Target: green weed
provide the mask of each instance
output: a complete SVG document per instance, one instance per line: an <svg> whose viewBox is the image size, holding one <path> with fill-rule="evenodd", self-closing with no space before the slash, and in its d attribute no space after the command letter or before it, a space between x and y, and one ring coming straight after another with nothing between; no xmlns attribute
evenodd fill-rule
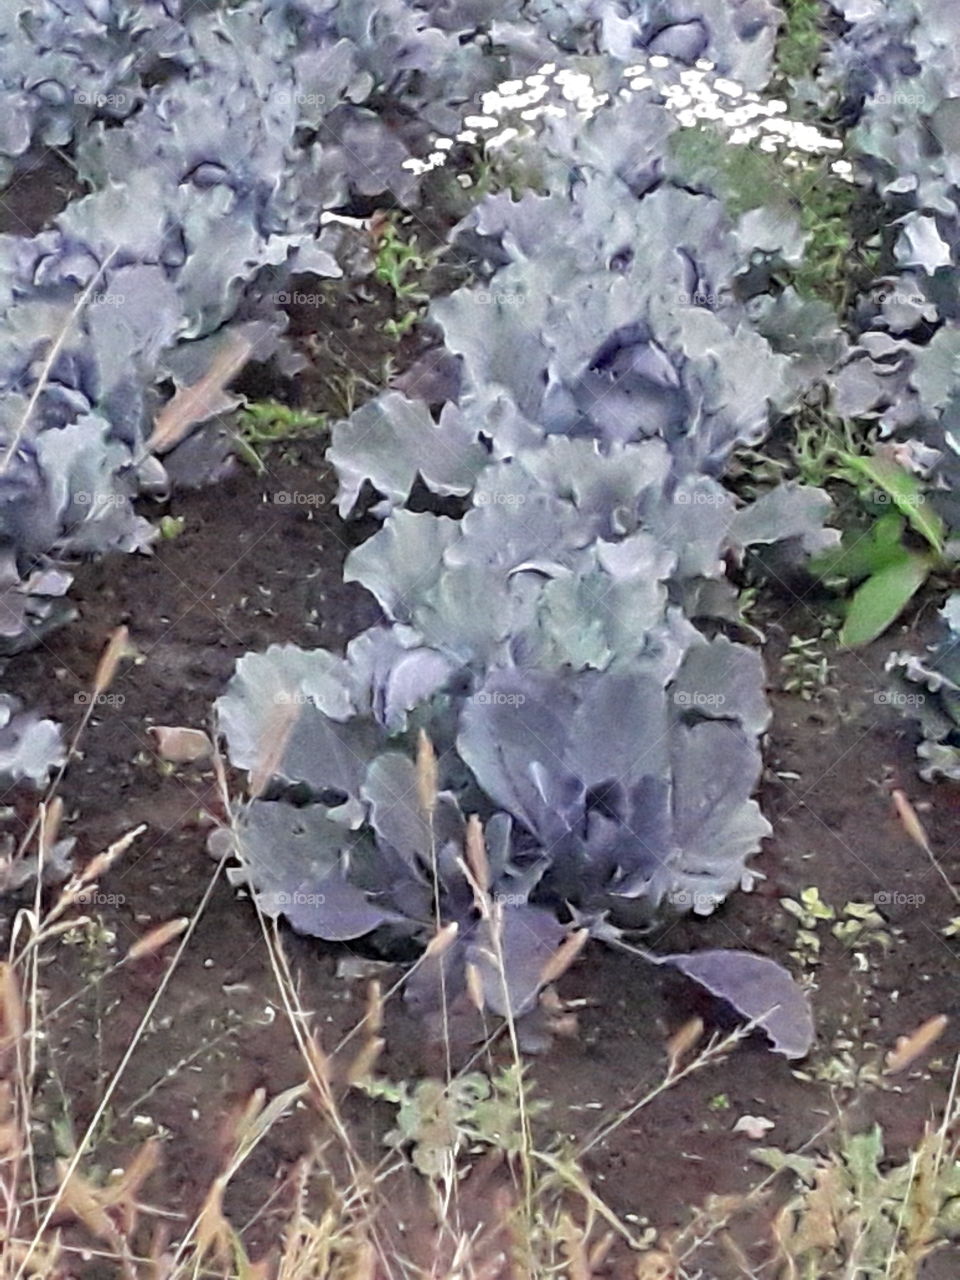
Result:
<svg viewBox="0 0 960 1280"><path fill-rule="evenodd" d="M234 448L238 456L258 474L265 472L264 456L272 447L327 430L328 421L325 414L293 408L275 400L248 403L238 414L234 435Z"/></svg>

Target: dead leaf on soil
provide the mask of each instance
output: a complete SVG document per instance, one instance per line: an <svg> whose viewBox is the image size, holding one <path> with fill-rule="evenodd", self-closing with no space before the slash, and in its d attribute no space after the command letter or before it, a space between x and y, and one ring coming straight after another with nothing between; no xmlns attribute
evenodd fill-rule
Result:
<svg viewBox="0 0 960 1280"><path fill-rule="evenodd" d="M732 1130L734 1134L744 1133L754 1141L760 1141L776 1125L773 1121L766 1117L761 1116L743 1115L737 1121Z"/></svg>
<svg viewBox="0 0 960 1280"><path fill-rule="evenodd" d="M899 1073L911 1065L935 1043L943 1033L948 1021L946 1015L937 1015L927 1020L911 1034L899 1037L894 1048L886 1056L884 1074L889 1075Z"/></svg>
<svg viewBox="0 0 960 1280"><path fill-rule="evenodd" d="M155 737L157 754L164 760L176 764L189 764L211 757L213 749L211 741L205 732L192 728L168 726L151 726L148 731Z"/></svg>

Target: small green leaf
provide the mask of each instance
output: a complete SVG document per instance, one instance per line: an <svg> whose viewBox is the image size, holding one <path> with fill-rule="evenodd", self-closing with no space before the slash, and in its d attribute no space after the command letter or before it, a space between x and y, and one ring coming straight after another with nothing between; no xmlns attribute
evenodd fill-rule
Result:
<svg viewBox="0 0 960 1280"><path fill-rule="evenodd" d="M865 579L903 557L901 539L906 522L898 512L889 512L877 519L866 533L858 530L846 534L840 547L829 550L811 561L811 570L820 580L845 579L855 582Z"/></svg>
<svg viewBox="0 0 960 1280"><path fill-rule="evenodd" d="M878 1186L880 1179L879 1166L884 1154L883 1133L878 1123L871 1130L852 1136L847 1140L843 1153L844 1160L851 1175L857 1200L864 1209L870 1204L873 1191Z"/></svg>
<svg viewBox="0 0 960 1280"><path fill-rule="evenodd" d="M803 907L793 899L785 898L780 900L780 904L788 913L801 920L805 917L806 913Z"/></svg>
<svg viewBox="0 0 960 1280"><path fill-rule="evenodd" d="M916 532L920 534L937 554L942 554L944 543L944 523L926 500L922 481L890 458L881 455L870 457L851 457L847 460L850 466L865 476L883 492L909 522Z"/></svg>
<svg viewBox="0 0 960 1280"><path fill-rule="evenodd" d="M233 449L237 454L258 476L265 473L266 467L255 448L240 436L236 436L233 443Z"/></svg>
<svg viewBox="0 0 960 1280"><path fill-rule="evenodd" d="M832 920L835 915L833 908L824 903L816 886L810 886L802 891L800 896L801 902L806 911L815 919L826 920Z"/></svg>
<svg viewBox="0 0 960 1280"><path fill-rule="evenodd" d="M874 904L851 901L844 905L843 913L857 920L875 922L882 925L883 921L876 911Z"/></svg>
<svg viewBox="0 0 960 1280"><path fill-rule="evenodd" d="M912 554L905 551L901 558L873 575L859 586L849 603L845 621L839 637L841 645L851 648L862 646L877 638L899 615L930 573L933 563L931 556Z"/></svg>
<svg viewBox="0 0 960 1280"><path fill-rule="evenodd" d="M176 517L165 515L160 519L159 528L161 537L166 540L174 539L182 533L186 522L184 516Z"/></svg>
<svg viewBox="0 0 960 1280"><path fill-rule="evenodd" d="M817 1175L819 1168L817 1160L813 1157L784 1152L777 1148L755 1148L750 1151L751 1158L777 1172L787 1169L796 1174L807 1183L812 1185Z"/></svg>

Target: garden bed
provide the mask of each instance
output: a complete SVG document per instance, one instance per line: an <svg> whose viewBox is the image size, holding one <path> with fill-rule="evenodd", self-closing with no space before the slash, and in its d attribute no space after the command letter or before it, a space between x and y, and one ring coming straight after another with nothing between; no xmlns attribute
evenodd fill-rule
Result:
<svg viewBox="0 0 960 1280"><path fill-rule="evenodd" d="M141 823L146 829L83 910L92 922L58 945L41 970L46 1003L53 1012L46 1027L50 1069L37 1117L47 1154L67 1120L81 1134L157 988L167 961L159 955L97 981L133 942L161 922L195 913L216 868L204 848L219 796L209 768L163 769L147 730L154 722L201 727L240 654L280 641L338 647L376 616L376 605L361 589L341 583L340 562L358 534L336 517L322 446L308 443L293 464L272 456L261 479L244 468L219 488L175 498L170 510L185 520L183 533L147 560L108 561L82 569L76 587L80 621L13 662L9 673L25 699L71 726L101 649L114 627L125 623L143 660L126 666L110 691L124 701L97 710L62 789L81 864ZM840 660L826 696L813 703L775 692L762 801L776 833L756 863L767 877L752 895L736 895L710 919L679 922L659 942L674 949L736 946L784 958L796 945L797 922L779 904L813 885L831 906L879 901L889 939L865 946L866 971L859 971L852 948L825 934L814 1002L818 1047L799 1068L771 1054L759 1035L655 1101L586 1157L583 1166L616 1213L642 1218L662 1232L686 1226L710 1195L745 1195L764 1172L749 1156L756 1143L731 1129L743 1114L775 1122L763 1145L827 1151L832 1135L815 1136L838 1117L853 1129L882 1123L891 1160L907 1158L931 1113L945 1104L958 1029L949 1028L932 1061L878 1090L861 1078L903 1034L953 1007L955 957L941 930L954 912L950 895L894 817L889 788L903 785L917 804L944 869L955 878L956 796L914 780L912 733L882 700L885 642ZM303 1063L286 1021L252 907L221 879L111 1102L94 1154L97 1167L125 1166L147 1136L162 1134L162 1167L150 1182L150 1200L193 1217L223 1161L224 1126L253 1088L277 1093L302 1079ZM551 1104L540 1125L581 1138L660 1079L668 1036L695 1015L724 1033L735 1025L720 1006L679 977L639 971L635 960L594 945L561 983L563 998L584 1001L576 1034L530 1064L537 1094ZM294 1191L279 1192L265 1217L261 1209L324 1128L297 1115L275 1125L231 1189L226 1205L237 1226L255 1219L247 1237L253 1254L276 1241ZM327 1049L339 1043L363 1016L366 982L337 976L339 964L362 949L286 937L303 1000ZM395 1003L390 1008L380 1070L394 1080L418 1080L441 1068L441 1048L425 1045L419 1020ZM774 682L787 637L814 622L807 605L771 600L767 664ZM353 1095L345 1108L367 1156L377 1161L392 1108ZM420 1200L410 1173L385 1192L429 1239L430 1220L415 1217ZM718 1280L743 1274L717 1242L689 1259ZM748 1221L747 1244L768 1238L769 1208ZM275 502L278 493L323 495L318 507ZM301 555L320 568L307 583L289 570ZM924 1277L951 1277L952 1259L928 1263ZM84 1265L84 1276L114 1275L107 1261ZM480 1065L503 1065L510 1053L502 1043Z"/></svg>

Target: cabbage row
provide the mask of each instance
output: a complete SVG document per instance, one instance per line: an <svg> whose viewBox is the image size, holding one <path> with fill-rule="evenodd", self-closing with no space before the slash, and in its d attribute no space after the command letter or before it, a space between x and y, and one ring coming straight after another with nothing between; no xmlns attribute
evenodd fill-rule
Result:
<svg viewBox="0 0 960 1280"><path fill-rule="evenodd" d="M761 441L774 414L793 408L809 382L809 353L760 332L778 303L769 291L774 267L795 249L799 228L788 219L732 213L706 180L693 184L670 142L680 126L657 93L614 96L587 120L573 108L544 117L534 144L518 141L510 162L535 176L535 189L490 195L454 231L454 248L469 256L478 279L429 308L444 341L431 369L367 403L335 429L329 457L338 472L341 514L372 506L383 527L348 557L345 574L376 596L385 618L337 653L281 645L243 659L217 710L232 762L257 777L257 797L236 809L233 848L263 912L328 941L366 938L389 954L455 921L456 943L412 974L409 996L428 1015L467 999L470 967L481 975L485 1005L498 1014L533 1015L546 962L571 921L610 942L688 910L704 914L755 877L747 862L770 829L753 798L761 770L760 738L769 721L760 657L722 632L740 617L727 569L752 545L787 540L799 554L820 549L836 537L822 525L830 503L821 491L785 485L741 505L719 480L733 449ZM677 965L766 1026L778 1047L794 1057L806 1052L812 1030L804 1000L774 963L734 950L648 957ZM485 890L497 907L498 945L462 861L468 814L484 821L489 867ZM439 793L431 815L418 797L416 743L423 731L437 751ZM802 305L788 293L780 310Z"/></svg>
<svg viewBox="0 0 960 1280"><path fill-rule="evenodd" d="M11 0L0 15L0 180L14 188L51 149L67 160L75 176L73 196L49 224L34 232L10 215L10 232L0 237L0 531L3 561L0 654L16 653L71 617L69 562L88 554L148 550L155 531L132 507L137 494L162 492L173 478L196 476L216 463L190 445L159 458L150 427L170 389L193 383L238 336L256 360L278 359L288 373L297 363L282 339L287 319L276 303L291 273L338 277L344 270L337 226L321 227L321 214L367 196L416 205L420 183L404 162L420 153L426 136L454 127L468 103L508 74L523 73L559 49L582 53L617 52L639 41L658 49L723 50L726 70L745 75L768 58L772 37L765 3L727 8L717 0L694 13L680 0L654 6L627 4L411 3L406 0L266 0L195 4L180 0ZM41 777L45 767L37 752L13 748L4 777ZM36 719L12 719L10 740L37 743ZM51 766L57 751L45 727ZM225 395L209 411L237 403Z"/></svg>
<svg viewBox="0 0 960 1280"><path fill-rule="evenodd" d="M960 53L956 38L956 14L949 5L922 0L832 0L847 26L832 46L821 75L822 94L837 102L849 125L848 142L859 180L882 202L883 221L892 228L893 269L859 300L853 319L853 343L831 382L831 403L836 413L872 424L896 448L898 457L929 481L930 498L953 537L947 548L955 562L960 515L960 294ZM958 622L955 598L944 609L944 637L928 657L895 652L887 663L895 682L894 699L908 715L919 718L923 737L919 750L921 773L928 781L938 776L960 777L956 654Z"/></svg>

